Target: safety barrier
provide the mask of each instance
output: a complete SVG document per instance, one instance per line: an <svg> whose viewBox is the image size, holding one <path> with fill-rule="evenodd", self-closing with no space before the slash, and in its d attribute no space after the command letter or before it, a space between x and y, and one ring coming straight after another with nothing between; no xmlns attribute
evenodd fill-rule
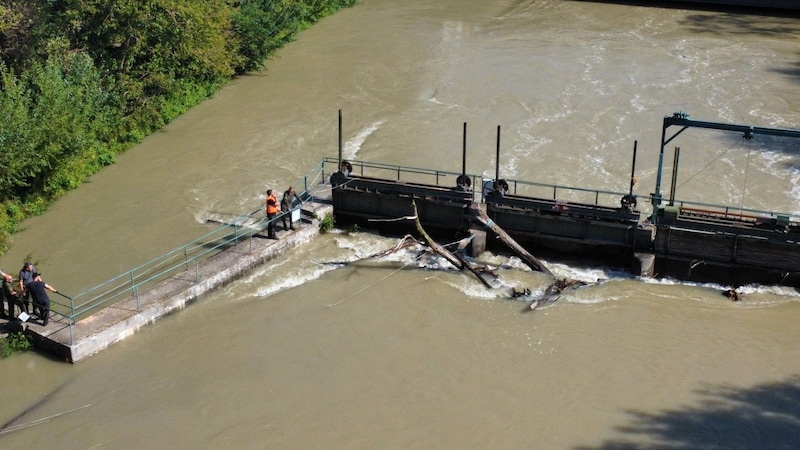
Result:
<svg viewBox="0 0 800 450"><path fill-rule="evenodd" d="M195 267L195 282L199 282L197 274L201 262L246 240L252 241L255 235L265 230L269 223L282 220L283 216L293 211L280 214L270 221L262 220L246 225L255 213L263 209L259 208L251 213L242 215L198 238L72 297L62 295L69 303L58 302L51 299L51 313L65 318L72 334L72 326L80 320L131 296L138 301L141 290L158 282ZM350 164L353 174L411 183L423 183L455 189L458 181L464 183L464 177L468 178L468 187L473 190L473 198L478 194L480 202L485 202L486 195L494 189L495 180L487 179L481 175L352 160ZM575 201L603 206L619 206L620 199L628 193L506 179L509 194L520 196ZM339 159L326 157L315 167L293 185L299 196L305 200L315 197L312 190L322 186L340 166ZM744 212L782 218L787 216L776 213L738 208L739 213ZM699 205L721 208L730 213L730 207L706 204Z"/></svg>
<svg viewBox="0 0 800 450"><path fill-rule="evenodd" d="M251 251L254 236L265 230L270 223L278 222L299 208L297 205L292 211L283 212L270 220L258 220L252 223L252 216L263 210L263 206L250 213L241 215L230 221L187 243L158 256L151 260L71 297L59 293L68 303L51 298L51 315L62 317L70 326L70 340L72 344L72 326L80 320L132 296L136 299L137 311L140 311L139 294L143 289L167 278L194 268L195 272L195 282L199 281L198 270L200 263L215 255L247 240L251 241ZM309 187L320 185L325 177L324 160L293 185L303 201L312 197Z"/></svg>

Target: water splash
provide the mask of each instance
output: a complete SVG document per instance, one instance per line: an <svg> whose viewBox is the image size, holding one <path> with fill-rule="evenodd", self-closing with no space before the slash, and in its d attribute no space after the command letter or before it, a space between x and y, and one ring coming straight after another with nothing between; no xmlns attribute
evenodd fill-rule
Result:
<svg viewBox="0 0 800 450"><path fill-rule="evenodd" d="M371 124L360 132L354 137L346 142L343 149L343 159L355 159L364 142L371 135L385 123L386 119L381 119Z"/></svg>

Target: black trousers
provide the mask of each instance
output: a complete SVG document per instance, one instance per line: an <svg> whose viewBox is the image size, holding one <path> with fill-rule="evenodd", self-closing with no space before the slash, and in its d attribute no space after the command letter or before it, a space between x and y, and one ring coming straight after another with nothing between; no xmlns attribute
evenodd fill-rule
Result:
<svg viewBox="0 0 800 450"><path fill-rule="evenodd" d="M20 302L21 300L22 307L26 313L30 313L29 305L31 302L31 296L30 292L26 292L26 293L21 295ZM35 307L34 310L35 312Z"/></svg>
<svg viewBox="0 0 800 450"><path fill-rule="evenodd" d="M50 299L48 298L41 301L34 300L34 310L38 308L39 312L39 316L43 323L43 325L47 325L49 321L50 303Z"/></svg>
<svg viewBox="0 0 800 450"><path fill-rule="evenodd" d="M17 296L5 295L5 301L8 307L8 316L10 320L16 317L15 310L15 306L19 308L21 313L23 309L22 303Z"/></svg>
<svg viewBox="0 0 800 450"><path fill-rule="evenodd" d="M268 220L268 225L267 229L268 233L268 237L273 238L276 236L275 233L275 220L274 220L277 214L275 213L269 214L268 212L267 216Z"/></svg>
<svg viewBox="0 0 800 450"><path fill-rule="evenodd" d="M292 212L287 210L288 211L282 211L283 216L282 217L282 221L283 229L285 230L293 227L291 216L292 216Z"/></svg>

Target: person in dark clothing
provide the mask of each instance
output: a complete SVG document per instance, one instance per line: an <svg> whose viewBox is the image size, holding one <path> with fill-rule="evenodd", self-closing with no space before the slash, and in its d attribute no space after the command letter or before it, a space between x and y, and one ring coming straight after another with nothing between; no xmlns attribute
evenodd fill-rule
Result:
<svg viewBox="0 0 800 450"><path fill-rule="evenodd" d="M42 281L41 274L35 273L32 280L26 286L26 290L30 292L33 298L34 305L38 307L43 326L48 325L49 321L50 303L50 299L46 291L49 290L55 293L59 292L48 284Z"/></svg>
<svg viewBox="0 0 800 450"><path fill-rule="evenodd" d="M291 215L291 211L295 200L302 203L301 198L297 195L293 186L290 186L283 194L281 201L281 210L283 213L282 219L283 229L285 230L289 229L294 230ZM289 225L287 227L287 220Z"/></svg>
<svg viewBox="0 0 800 450"><path fill-rule="evenodd" d="M26 313L30 313L29 305L31 297L30 293L26 290L26 284L33 280L33 275L35 271L35 267L29 262L25 262L19 273L19 297ZM36 309L34 304L34 313L36 313Z"/></svg>
<svg viewBox="0 0 800 450"><path fill-rule="evenodd" d="M340 167L340 171L344 177L348 177L352 174L353 170L352 164L346 160L342 160Z"/></svg>
<svg viewBox="0 0 800 450"><path fill-rule="evenodd" d="M15 305L17 305L22 312L22 306L19 300L18 295L13 283L13 277L9 274L4 274L2 282L0 296L0 301L1 303L4 299L8 306L8 312L7 319L12 320L16 317L15 310Z"/></svg>
<svg viewBox="0 0 800 450"><path fill-rule="evenodd" d="M275 232L275 218L278 212L278 201L272 189L267 190L266 207L266 215L268 220L268 224L267 228L268 232L268 238L273 239L277 239Z"/></svg>

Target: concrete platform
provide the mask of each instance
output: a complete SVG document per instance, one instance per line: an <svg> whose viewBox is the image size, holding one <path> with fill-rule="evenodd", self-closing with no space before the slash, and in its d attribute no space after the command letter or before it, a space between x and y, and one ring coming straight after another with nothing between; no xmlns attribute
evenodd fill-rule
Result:
<svg viewBox="0 0 800 450"><path fill-rule="evenodd" d="M268 239L265 232L225 250L194 267L179 273L139 291L138 301L133 295L82 320L70 327L66 318L52 314L48 325L44 326L35 318L25 323L9 322L3 330L23 329L32 337L36 348L65 361L74 363L90 356L133 334L139 329L156 321L160 318L179 311L191 304L204 295L235 280L254 268L293 249L320 234L320 221L327 214L333 214L333 208L328 199L316 197L302 206L301 222L295 224L295 230L278 231L278 240Z"/></svg>

